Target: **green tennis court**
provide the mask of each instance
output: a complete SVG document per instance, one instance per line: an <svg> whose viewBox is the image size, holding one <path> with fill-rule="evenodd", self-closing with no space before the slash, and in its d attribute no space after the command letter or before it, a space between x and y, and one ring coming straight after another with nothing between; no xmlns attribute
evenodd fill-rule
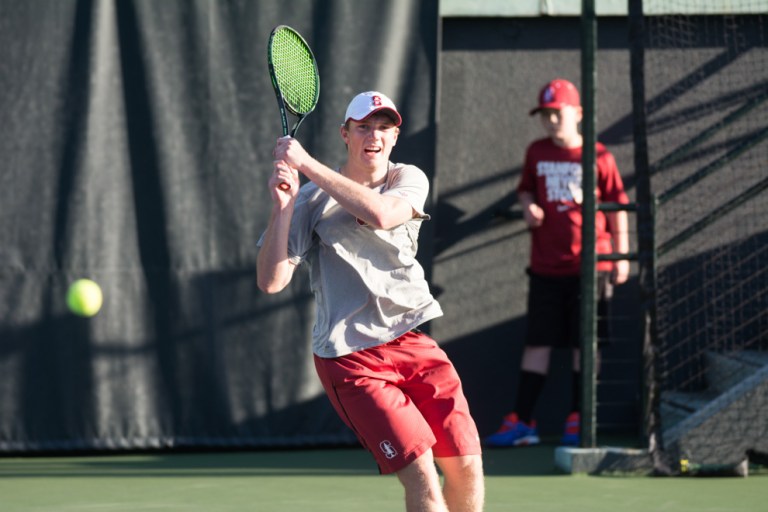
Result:
<svg viewBox="0 0 768 512"><path fill-rule="evenodd" d="M389 512L402 510L401 487L394 476L379 476L368 454L360 449L270 451L190 454L137 454L108 456L0 458L0 509L4 512L113 512L132 511L227 512L242 511ZM686 478L606 477L559 474L554 466L552 445L511 450L487 450L485 456L488 512L514 511L537 512L595 512L620 510L624 512L756 512L768 510L768 473L763 469L745 478Z"/></svg>

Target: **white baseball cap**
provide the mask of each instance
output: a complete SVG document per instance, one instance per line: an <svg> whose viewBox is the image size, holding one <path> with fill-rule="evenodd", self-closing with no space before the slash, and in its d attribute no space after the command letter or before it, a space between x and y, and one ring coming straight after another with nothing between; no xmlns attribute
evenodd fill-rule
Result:
<svg viewBox="0 0 768 512"><path fill-rule="evenodd" d="M345 118L345 122L351 120L358 121L362 121L375 113L385 110L389 111L392 115L396 126L400 126L402 121L401 117L393 101L388 97L382 93L375 91L367 91L359 94L352 99L347 108Z"/></svg>

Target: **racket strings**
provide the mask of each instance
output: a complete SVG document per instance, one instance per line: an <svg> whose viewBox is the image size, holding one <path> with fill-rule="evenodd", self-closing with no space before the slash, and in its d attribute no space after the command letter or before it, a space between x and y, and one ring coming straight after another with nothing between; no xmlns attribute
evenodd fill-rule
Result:
<svg viewBox="0 0 768 512"><path fill-rule="evenodd" d="M277 31L272 39L271 54L274 73L287 107L295 114L305 114L312 111L315 107L318 95L318 82L314 59L309 49L300 37L292 31L287 29Z"/></svg>

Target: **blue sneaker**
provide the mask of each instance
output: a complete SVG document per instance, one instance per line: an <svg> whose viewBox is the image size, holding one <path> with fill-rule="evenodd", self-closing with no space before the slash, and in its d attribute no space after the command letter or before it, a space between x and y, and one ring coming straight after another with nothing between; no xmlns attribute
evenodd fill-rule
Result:
<svg viewBox="0 0 768 512"><path fill-rule="evenodd" d="M564 431L564 434L561 440L560 444L564 446L580 446L580 414L577 412L572 412L567 418Z"/></svg>
<svg viewBox="0 0 768 512"><path fill-rule="evenodd" d="M537 432L535 420L528 424L519 420L516 413L511 413L504 417L502 425L498 431L485 439L485 445L492 447L510 447L535 445L540 443L540 439Z"/></svg>

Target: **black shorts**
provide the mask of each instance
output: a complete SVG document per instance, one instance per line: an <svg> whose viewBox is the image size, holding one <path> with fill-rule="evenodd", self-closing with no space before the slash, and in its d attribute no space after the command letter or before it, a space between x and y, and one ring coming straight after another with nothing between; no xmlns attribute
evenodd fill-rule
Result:
<svg viewBox="0 0 768 512"><path fill-rule="evenodd" d="M580 310L581 280L579 276L561 276L555 277L538 275L528 271L529 281L526 346L546 346L556 348L580 348ZM598 345L602 346L609 341L609 300L612 295L612 285L609 273L599 272L597 278L597 325Z"/></svg>

